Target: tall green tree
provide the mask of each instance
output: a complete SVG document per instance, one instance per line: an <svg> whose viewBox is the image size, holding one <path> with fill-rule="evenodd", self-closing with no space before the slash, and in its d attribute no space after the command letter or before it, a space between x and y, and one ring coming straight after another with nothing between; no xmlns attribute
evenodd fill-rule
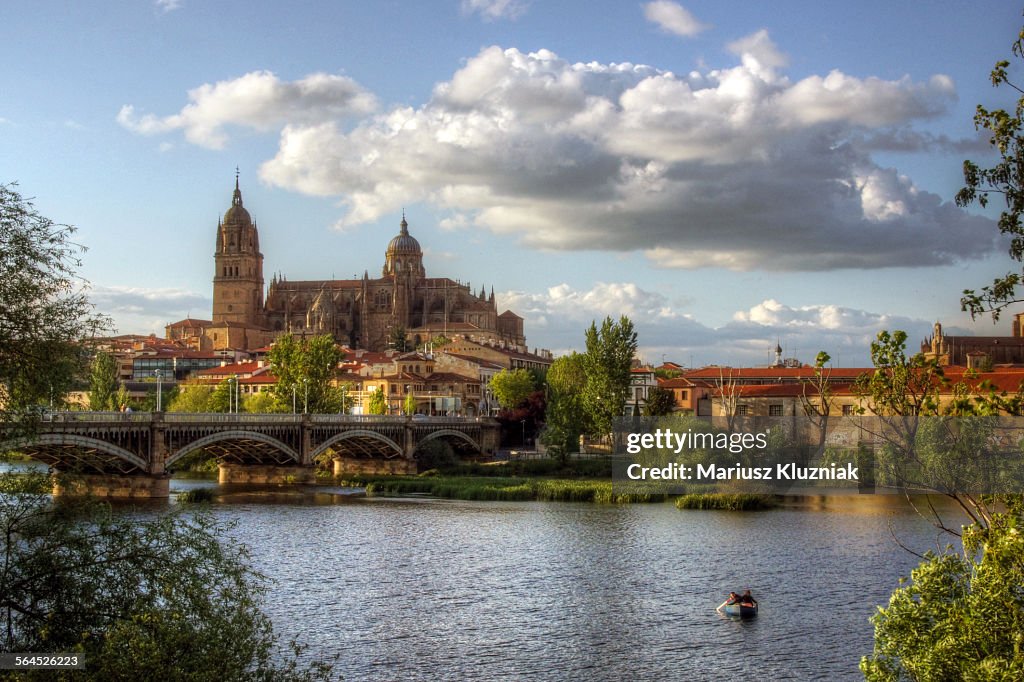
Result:
<svg viewBox="0 0 1024 682"><path fill-rule="evenodd" d="M674 410L675 406L675 397L671 391L658 387L650 389L644 408L644 416L663 416L671 414Z"/></svg>
<svg viewBox="0 0 1024 682"><path fill-rule="evenodd" d="M412 350L411 345L407 337L407 331L403 326L398 326L391 330L388 338L389 348L395 351L402 353Z"/></svg>
<svg viewBox="0 0 1024 682"><path fill-rule="evenodd" d="M383 390L380 387L370 393L368 404L368 413L372 415L386 415L388 411L388 403Z"/></svg>
<svg viewBox="0 0 1024 682"><path fill-rule="evenodd" d="M956 194L956 203L963 207L976 204L982 207L988 206L992 194L1001 199L1004 208L998 220L999 232L1010 236L1009 257L1019 263L1024 260L1024 143L1021 137L1024 114L1024 89L1009 79L1010 60L999 60L991 71L990 78L993 87L1008 87L1018 99L1009 110L1003 108L989 109L979 103L974 119L976 129L988 131L990 145L998 153L999 159L991 168L984 168L969 160L963 162L964 187ZM965 289L961 301L962 309L971 313L971 317L990 312L994 320L999 318L1000 312L1008 306L1021 301L1018 291L1024 273L1018 268L979 290ZM1024 59L1024 28L1011 47L1012 57L1018 61Z"/></svg>
<svg viewBox="0 0 1024 682"><path fill-rule="evenodd" d="M28 406L50 402L52 398L65 394L82 374L85 358L81 341L92 337L109 327L109 319L95 312L87 297L87 284L76 274L84 248L73 242L74 227L60 224L38 213L31 201L24 199L13 184L0 184L0 411L23 415ZM31 420L22 423L31 428Z"/></svg>
<svg viewBox="0 0 1024 682"><path fill-rule="evenodd" d="M593 321L585 336L586 352L583 356L587 379L584 395L584 403L591 419L595 435L605 436L611 433L613 417L622 415L628 398L631 380L630 370L637 348L637 335L632 322L628 317L622 315L617 323L607 316L599 329Z"/></svg>
<svg viewBox="0 0 1024 682"><path fill-rule="evenodd" d="M499 404L503 409L510 410L519 406L526 401L536 388L534 376L528 369L518 368L513 370L503 369L491 378L488 384Z"/></svg>
<svg viewBox="0 0 1024 682"><path fill-rule="evenodd" d="M859 377L852 388L869 412L883 416L921 416L939 414L939 391L944 379L943 370L936 362L920 353L908 355L906 351L907 334L899 329L890 333L884 329L871 344L871 356L874 370Z"/></svg>
<svg viewBox="0 0 1024 682"><path fill-rule="evenodd" d="M118 369L117 362L114 356L108 353L101 351L94 356L90 367L88 401L90 410L99 411L116 409L114 402L116 393L118 389Z"/></svg>
<svg viewBox="0 0 1024 682"><path fill-rule="evenodd" d="M290 335L283 335L275 341L268 356L272 372L278 380L273 392L282 411L291 411L293 404L298 411L304 410L311 413L336 413L342 410L342 397L340 389L333 385L339 363L344 359L344 355L330 335L323 335L302 340Z"/></svg>
<svg viewBox="0 0 1024 682"><path fill-rule="evenodd" d="M586 370L583 355L574 352L558 358L553 362L546 375L547 390L546 423L541 438L542 442L558 457L565 457L570 453L579 451L579 439L581 435L590 432L590 421L584 405L584 393L587 380Z"/></svg>
<svg viewBox="0 0 1024 682"><path fill-rule="evenodd" d="M193 381L189 381L180 386L177 394L165 409L170 412L180 412L201 413L210 411L209 403L213 390L211 386Z"/></svg>

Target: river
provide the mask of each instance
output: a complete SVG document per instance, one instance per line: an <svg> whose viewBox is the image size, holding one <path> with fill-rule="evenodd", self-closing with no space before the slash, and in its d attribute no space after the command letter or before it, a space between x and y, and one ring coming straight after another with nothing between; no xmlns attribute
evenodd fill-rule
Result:
<svg viewBox="0 0 1024 682"><path fill-rule="evenodd" d="M220 520L236 522L235 537L251 548L256 567L275 581L265 606L279 634L305 642L313 652L339 656L337 669L346 679L575 680L754 678L763 679L857 679L859 658L871 651L873 631L868 619L918 560L895 543L893 534L920 552L948 542L897 498L880 495L806 500L796 507L760 512L682 511L669 504L611 506L590 504L471 502L424 499L361 498L325 486L302 493L234 492L222 495L212 509ZM742 621L718 615L715 609L729 590L750 588L761 603L759 617ZM172 491L214 484L174 480Z"/></svg>

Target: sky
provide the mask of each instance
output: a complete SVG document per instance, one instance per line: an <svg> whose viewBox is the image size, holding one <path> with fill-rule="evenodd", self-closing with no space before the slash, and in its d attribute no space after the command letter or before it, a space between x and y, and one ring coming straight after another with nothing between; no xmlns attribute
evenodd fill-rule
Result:
<svg viewBox="0 0 1024 682"><path fill-rule="evenodd" d="M1022 5L1003 1L722 2L527 0L336 1L127 0L81 3L40 1L5 7L0 29L0 182L14 182L44 216L75 226L93 302L125 333L162 333L164 324L187 317L210 319L216 222L229 206L237 170L246 208L259 226L266 281L276 272L296 280L376 276L405 211L411 234L422 243L427 276L445 276L495 291L499 307L523 315L528 345L559 353L583 349L584 331L593 320L626 315L635 323L644 360L689 365L766 365L780 342L787 356L810 362L824 349L838 367L868 365L870 342L881 329L904 329L914 347L940 320L947 334L1009 334L1009 317L972 320L958 306L962 289L981 287L1013 268L992 210L955 206L964 158L990 164L995 157L972 121L976 105L1012 108L1013 90L992 87L988 75L1024 25Z"/></svg>

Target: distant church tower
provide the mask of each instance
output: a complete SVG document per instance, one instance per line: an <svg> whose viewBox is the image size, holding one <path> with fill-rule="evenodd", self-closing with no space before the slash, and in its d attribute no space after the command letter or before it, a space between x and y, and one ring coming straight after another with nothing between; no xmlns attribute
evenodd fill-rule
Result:
<svg viewBox="0 0 1024 682"><path fill-rule="evenodd" d="M236 170L236 183L231 206L218 224L215 255L215 274L213 282L213 304L212 319L213 323L234 322L256 327L263 326L264 290L263 257L259 247L258 231L243 203Z"/></svg>

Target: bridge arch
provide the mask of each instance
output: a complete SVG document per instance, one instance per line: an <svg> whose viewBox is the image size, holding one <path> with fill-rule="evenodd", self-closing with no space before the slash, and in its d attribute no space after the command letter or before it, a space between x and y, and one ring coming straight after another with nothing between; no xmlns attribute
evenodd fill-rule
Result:
<svg viewBox="0 0 1024 682"><path fill-rule="evenodd" d="M149 463L138 455L117 445L103 440L77 434L59 433L48 433L29 438L21 438L5 442L5 448L22 450L28 455L43 462L49 464L53 463L37 456L36 451L40 454L45 454L46 448L71 446L85 450L90 450L110 455L144 472L149 471ZM44 448L42 452L37 451Z"/></svg>
<svg viewBox="0 0 1024 682"><path fill-rule="evenodd" d="M453 436L463 441L472 447L474 450L479 451L481 448L480 444L471 437L461 431L450 429L440 429L429 434L417 443L417 447L433 440L439 439L448 436Z"/></svg>
<svg viewBox="0 0 1024 682"><path fill-rule="evenodd" d="M404 450L402 446L390 438L374 431L363 429L353 429L341 433L334 436L327 440L315 449L310 458L315 461L329 449L343 441L361 439L367 439L384 445L389 450L394 453L390 455L384 454L384 458L400 457L404 455Z"/></svg>
<svg viewBox="0 0 1024 682"><path fill-rule="evenodd" d="M213 433L186 444L170 455L165 462L165 467L169 467L187 455L200 449L223 442L240 441L253 441L267 445L285 455L297 464L301 463L301 456L293 448L273 437L258 432L239 430L226 431Z"/></svg>

